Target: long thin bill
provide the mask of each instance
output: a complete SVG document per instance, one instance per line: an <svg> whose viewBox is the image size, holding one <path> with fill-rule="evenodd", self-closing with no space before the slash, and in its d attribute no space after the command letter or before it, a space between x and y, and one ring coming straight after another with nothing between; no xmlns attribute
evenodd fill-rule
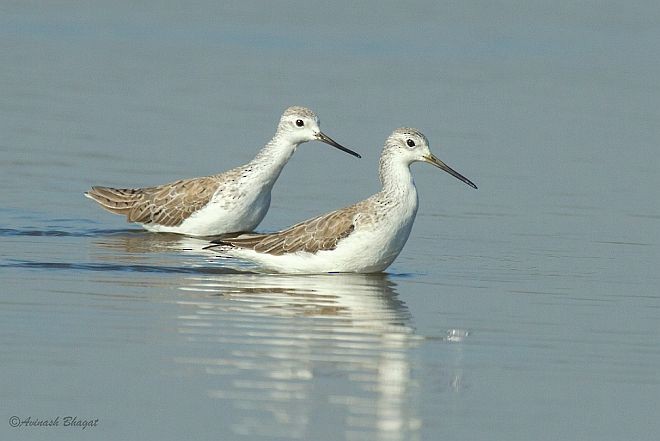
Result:
<svg viewBox="0 0 660 441"><path fill-rule="evenodd" d="M442 161L437 158L433 154L424 157L427 162L437 167L453 176L467 184L475 189L478 187L470 180L454 170Z"/></svg>
<svg viewBox="0 0 660 441"><path fill-rule="evenodd" d="M354 156L361 159L361 155L341 145L326 135L322 132L320 132L316 135L316 139Z"/></svg>

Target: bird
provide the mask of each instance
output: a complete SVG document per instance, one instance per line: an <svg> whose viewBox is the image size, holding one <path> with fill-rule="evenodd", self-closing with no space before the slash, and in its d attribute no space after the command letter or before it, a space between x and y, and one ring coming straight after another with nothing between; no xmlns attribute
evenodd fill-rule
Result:
<svg viewBox="0 0 660 441"><path fill-rule="evenodd" d="M379 176L382 186L381 191L360 202L298 223L287 229L272 233L239 234L214 240L205 248L227 258L236 258L256 264L260 271L280 273L371 273L382 272L392 263L402 250L410 234L418 208L418 193L409 167L415 162L425 162L437 167L477 190L475 184L440 160L430 151L428 139L417 128L397 128L386 140L379 160Z"/></svg>
<svg viewBox="0 0 660 441"><path fill-rule="evenodd" d="M320 141L359 158L359 154L339 144L321 131L319 118L312 110L301 106L291 106L283 112L274 136L257 154L252 161L219 174L189 179L184 179L157 186L141 188L118 188L94 186L83 195L98 202L107 211L126 216L128 222L139 224L148 231L174 233L192 236L216 236L231 233L253 231L265 216L270 206L272 189L281 172L300 144L315 140Z"/></svg>

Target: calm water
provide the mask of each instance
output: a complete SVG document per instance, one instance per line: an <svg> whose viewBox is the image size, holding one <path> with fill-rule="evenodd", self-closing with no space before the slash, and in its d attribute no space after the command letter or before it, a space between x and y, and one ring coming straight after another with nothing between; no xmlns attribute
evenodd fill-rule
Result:
<svg viewBox="0 0 660 441"><path fill-rule="evenodd" d="M0 241L0 418L1 439L423 440L428 439L503 440L650 440L660 438L660 275L660 173L660 88L660 7L654 2L619 5L613 2L497 2L392 4L317 2L243 2L237 5L115 2L5 2L0 5ZM377 159L384 138L398 125L416 126L429 136L434 153L480 186L477 192L428 165L413 166L422 202L412 236L398 261L383 275L276 276L251 274L243 266L230 267L199 251L201 240L145 233L100 209L81 195L91 184L143 186L217 172L247 161L272 134L281 110L295 103L317 110L327 134L364 155L360 161L315 142L301 146L275 188L273 207L259 229L271 231L365 197L378 190ZM96 427L10 427L11 416L36 419L76 416L78 420L98 420Z"/></svg>

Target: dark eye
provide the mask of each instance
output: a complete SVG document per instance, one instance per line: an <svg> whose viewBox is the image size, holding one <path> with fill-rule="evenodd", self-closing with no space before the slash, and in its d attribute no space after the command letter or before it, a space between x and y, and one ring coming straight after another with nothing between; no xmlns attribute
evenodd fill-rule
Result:
<svg viewBox="0 0 660 441"><path fill-rule="evenodd" d="M297 121L296 119L296 124L298 127L302 127L304 126L304 122L300 119L298 119Z"/></svg>
<svg viewBox="0 0 660 441"><path fill-rule="evenodd" d="M415 146L415 142L411 139L408 139L406 142L409 147L413 147Z"/></svg>

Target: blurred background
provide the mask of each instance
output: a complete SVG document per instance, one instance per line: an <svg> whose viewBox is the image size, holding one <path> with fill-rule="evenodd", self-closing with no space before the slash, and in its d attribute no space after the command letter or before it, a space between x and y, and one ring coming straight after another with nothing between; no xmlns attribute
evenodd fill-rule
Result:
<svg viewBox="0 0 660 441"><path fill-rule="evenodd" d="M656 410L660 393L660 297L658 293L660 254L659 150L660 130L660 6L655 2L547 2L487 1L463 2L123 1L5 1L0 3L0 276L1 415L49 419L70 414L101 421L83 432L62 428L14 428L0 421L0 434L9 439L201 439L445 439L655 439L660 433ZM416 223L403 253L385 275L293 277L249 274L198 251L203 240L147 234L81 196L92 185L137 187L217 173L248 161L273 135L282 110L291 105L305 105L317 111L325 133L364 156L360 161L317 142L302 145L275 186L271 210L258 229L269 232L367 197L378 190L377 160L384 140L398 126L413 126L428 135L433 153L480 186L477 191L425 164L412 165L421 200Z"/></svg>

